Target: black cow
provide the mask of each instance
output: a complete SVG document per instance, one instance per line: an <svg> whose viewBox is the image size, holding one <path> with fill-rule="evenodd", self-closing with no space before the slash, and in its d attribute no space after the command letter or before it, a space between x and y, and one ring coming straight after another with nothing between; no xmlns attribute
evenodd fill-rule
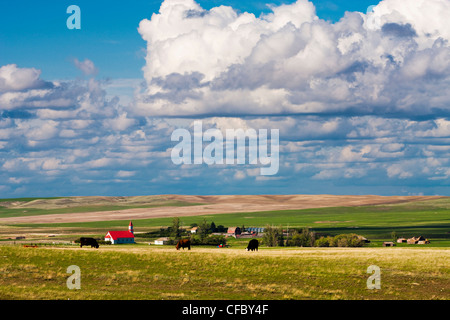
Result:
<svg viewBox="0 0 450 320"><path fill-rule="evenodd" d="M90 245L92 249L92 247L99 248L99 246L97 242L94 238L86 238L82 237L81 239L80 237L80 246L82 249L83 245Z"/></svg>
<svg viewBox="0 0 450 320"><path fill-rule="evenodd" d="M190 246L191 244L189 239L181 239L183 240L179 240L176 246L176 248L178 251L180 247L184 249L186 247L187 247L189 251L191 248Z"/></svg>
<svg viewBox="0 0 450 320"><path fill-rule="evenodd" d="M254 251L254 250L258 251L258 247L259 243L257 239L253 239L251 240L250 240L247 248L245 249L248 251Z"/></svg>

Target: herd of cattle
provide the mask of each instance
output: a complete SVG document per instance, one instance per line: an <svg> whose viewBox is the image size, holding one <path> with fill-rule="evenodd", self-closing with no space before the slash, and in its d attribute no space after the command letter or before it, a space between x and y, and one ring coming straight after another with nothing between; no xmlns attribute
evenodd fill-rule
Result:
<svg viewBox="0 0 450 320"><path fill-rule="evenodd" d="M87 246L96 247L94 248L99 248L99 245L97 241L93 238L87 238L83 237L81 238L80 239L80 247ZM189 239L183 239L178 241L176 248L178 250L181 248L186 248L191 249L191 243ZM258 251L258 249L259 243L257 239L251 239L246 249L248 251Z"/></svg>
<svg viewBox="0 0 450 320"><path fill-rule="evenodd" d="M176 246L177 251L178 250L181 248L188 248L189 251L191 248L191 243L189 239L181 239L183 240L179 240ZM248 251L258 251L258 249L259 243L257 239L253 239L251 240L250 240L248 245L246 249Z"/></svg>

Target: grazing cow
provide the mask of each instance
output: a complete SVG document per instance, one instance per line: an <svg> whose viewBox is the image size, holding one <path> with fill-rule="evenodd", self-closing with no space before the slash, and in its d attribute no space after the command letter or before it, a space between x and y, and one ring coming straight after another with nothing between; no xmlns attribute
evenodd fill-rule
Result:
<svg viewBox="0 0 450 320"><path fill-rule="evenodd" d="M254 250L258 251L258 247L259 243L257 239L253 239L251 240L250 240L247 248L245 249L248 251L254 251Z"/></svg>
<svg viewBox="0 0 450 320"><path fill-rule="evenodd" d="M186 247L187 247L189 251L191 248L190 246L191 244L189 239L181 239L183 240L179 240L176 246L176 248L178 251L180 247L184 249Z"/></svg>
<svg viewBox="0 0 450 320"><path fill-rule="evenodd" d="M90 245L92 249L92 247L99 248L99 246L97 242L94 238L82 238L84 237L80 238L80 246L82 249L83 245Z"/></svg>

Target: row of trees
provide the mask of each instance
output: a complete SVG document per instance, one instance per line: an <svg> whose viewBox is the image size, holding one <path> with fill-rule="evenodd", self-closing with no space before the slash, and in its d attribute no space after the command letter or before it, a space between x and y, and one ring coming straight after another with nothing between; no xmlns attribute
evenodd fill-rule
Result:
<svg viewBox="0 0 450 320"><path fill-rule="evenodd" d="M191 224L191 227L197 227L197 234L189 234L190 239L192 245L213 245L226 244L226 237L219 235L211 235L211 233L218 232L224 232L227 230L223 225L216 226L214 222L208 223L205 218L200 224ZM170 236L177 240L181 239L186 230L181 228L180 224L180 220L178 217L174 217L172 221L172 225L168 228L170 231Z"/></svg>
<svg viewBox="0 0 450 320"><path fill-rule="evenodd" d="M262 240L263 244L270 247L281 246L315 247L361 247L365 243L362 237L356 234L343 234L332 237L331 236L316 238L316 234L308 228L304 228L300 231L296 229L285 238L281 227L266 226L264 235Z"/></svg>
<svg viewBox="0 0 450 320"><path fill-rule="evenodd" d="M226 241L225 237L220 235L211 235L211 233L218 232L226 232L228 229L221 225L216 226L214 222L208 223L205 218L200 224L193 223L190 227L198 227L196 234L193 234L186 229L181 227L181 220L177 217L172 218L172 224L168 227L142 234L137 235L142 238L150 238L167 237L170 239L168 244L176 244L178 240L184 238L189 237L191 241L191 244L196 245L200 244L207 245L217 245L221 244L225 245Z"/></svg>
<svg viewBox="0 0 450 320"><path fill-rule="evenodd" d="M309 247L314 246L315 238L315 233L308 228L303 228L300 232L297 230L293 230L289 236L285 238L282 227L266 226L262 241L264 245L271 247L278 246L292 246Z"/></svg>
<svg viewBox="0 0 450 320"><path fill-rule="evenodd" d="M222 225L217 226L214 222L209 223L204 219L200 224L194 223L190 224L190 228L197 227L197 233L201 238L205 238L212 233L219 232L226 232L227 228ZM180 239L183 234L186 233L186 230L181 228L180 224L180 220L178 217L174 217L172 221L172 225L168 228L168 232L170 236L176 239Z"/></svg>
<svg viewBox="0 0 450 320"><path fill-rule="evenodd" d="M365 243L365 242L362 237L356 234L343 234L332 237L330 236L326 237L322 237L316 240L316 246L319 247L362 247Z"/></svg>
<svg viewBox="0 0 450 320"><path fill-rule="evenodd" d="M311 247L361 247L365 243L362 237L356 234L343 234L332 237L330 236L317 238L316 233L307 228L299 230L294 229L289 234L285 236L282 227L266 226L262 240L262 244L269 247L282 246ZM185 229L181 228L180 218L174 217L172 221L172 225L167 228L162 228L158 234L160 236L170 237L175 242L184 237L189 237L193 245L199 244L208 245L213 245L226 244L226 238L221 235L210 235L215 232L226 232L227 228L221 225L216 226L214 222L208 223L205 218L200 224L191 224L191 227L198 227L197 232L193 235ZM152 233L153 236L157 235Z"/></svg>

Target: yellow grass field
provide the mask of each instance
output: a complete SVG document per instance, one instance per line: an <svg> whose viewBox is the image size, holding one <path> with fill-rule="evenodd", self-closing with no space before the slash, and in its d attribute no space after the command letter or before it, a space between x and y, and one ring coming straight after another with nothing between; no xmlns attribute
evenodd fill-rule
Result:
<svg viewBox="0 0 450 320"><path fill-rule="evenodd" d="M393 299L448 300L450 296L450 249L442 248L262 248L257 252L247 252L243 249L195 247L191 250L177 251L172 247L162 247L138 245L106 246L99 249L73 247L75 246L28 248L4 245L0 247L0 299L19 299L32 300L49 299L114 300L125 299L141 300L168 299L175 300L230 299L284 300L329 299L357 300L370 299ZM67 282L70 275L66 269L72 265L80 266L81 273L81 289L68 289ZM380 267L381 289L367 289L367 282L371 274L366 271L371 264Z"/></svg>

